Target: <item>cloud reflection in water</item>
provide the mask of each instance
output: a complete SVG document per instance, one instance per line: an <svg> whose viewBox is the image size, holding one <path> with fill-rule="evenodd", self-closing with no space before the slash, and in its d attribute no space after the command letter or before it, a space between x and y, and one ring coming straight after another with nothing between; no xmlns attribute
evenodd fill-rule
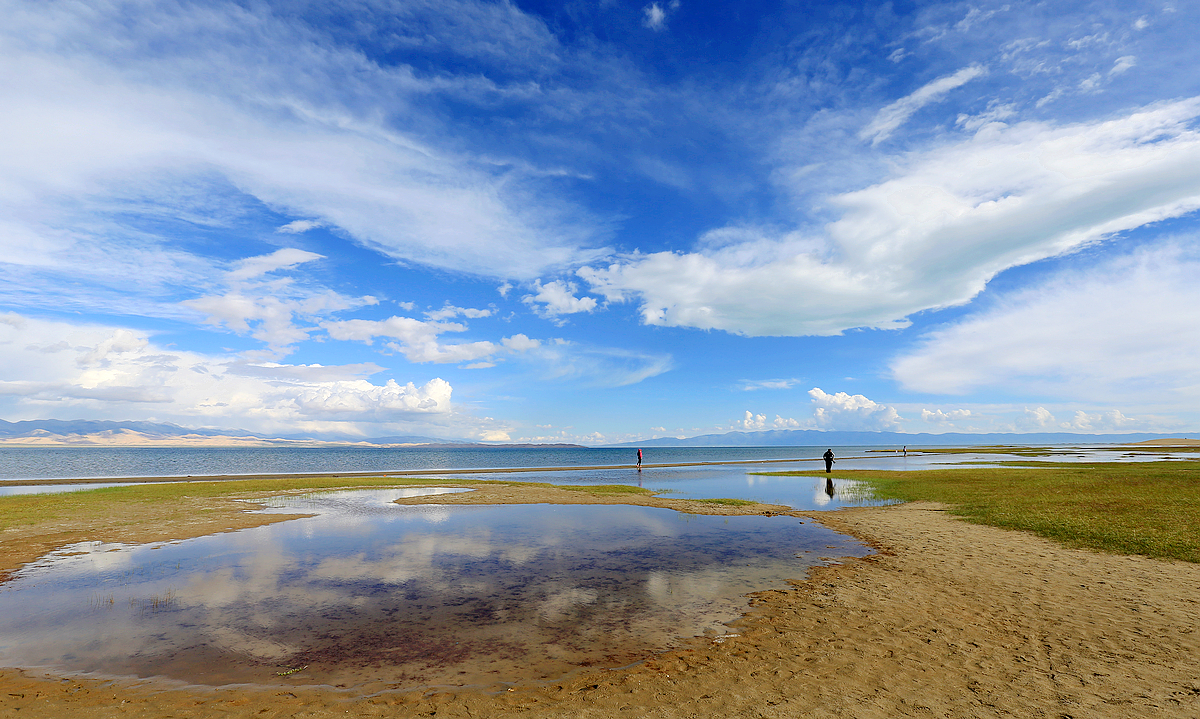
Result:
<svg viewBox="0 0 1200 719"><path fill-rule="evenodd" d="M80 545L46 558L0 588L0 659L4 664L141 676L166 676L193 683L321 683L367 691L445 684L479 684L559 677L581 666L624 666L690 636L727 631L724 624L746 611L745 593L783 585L822 556L866 554L866 548L820 526L787 517L691 516L664 509L614 505L398 506L396 489L330 493L271 501L270 512L315 513L315 517L174 543L136 546Z"/></svg>

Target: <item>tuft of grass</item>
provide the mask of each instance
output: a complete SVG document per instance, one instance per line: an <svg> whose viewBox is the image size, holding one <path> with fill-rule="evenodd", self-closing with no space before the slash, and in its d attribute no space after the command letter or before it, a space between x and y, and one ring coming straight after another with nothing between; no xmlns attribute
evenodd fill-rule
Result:
<svg viewBox="0 0 1200 719"><path fill-rule="evenodd" d="M714 504L728 506L745 506L757 504L755 501L729 498L710 498L708 499L693 499L688 501Z"/></svg>
<svg viewBox="0 0 1200 719"><path fill-rule="evenodd" d="M1020 456L1040 457L1066 453L1076 453L1075 450L1068 450L1044 447L996 445L992 446L968 447L916 448L913 453L928 454L1004 454Z"/></svg>
<svg viewBox="0 0 1200 719"><path fill-rule="evenodd" d="M997 468L962 468L910 471L838 471L836 476L869 483L878 498L905 501L931 501L946 504L952 513L972 522L1010 529L1028 531L1072 547L1200 563L1200 461L1175 462L1113 463L1046 463L1033 466L1017 463ZM816 476L815 472L793 473Z"/></svg>

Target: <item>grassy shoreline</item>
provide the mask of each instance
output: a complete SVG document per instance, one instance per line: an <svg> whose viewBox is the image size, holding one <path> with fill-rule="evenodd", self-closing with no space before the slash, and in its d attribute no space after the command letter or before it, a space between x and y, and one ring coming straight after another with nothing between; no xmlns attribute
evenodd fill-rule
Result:
<svg viewBox="0 0 1200 719"><path fill-rule="evenodd" d="M1200 563L1200 461L1174 462L1081 463L1013 462L994 468L954 468L908 471L851 470L834 472L832 477L867 482L880 499L938 502L947 506L952 514L978 524L1030 532L1074 548L1085 548L1116 554L1128 554ZM821 472L765 473L786 476L828 476Z"/></svg>

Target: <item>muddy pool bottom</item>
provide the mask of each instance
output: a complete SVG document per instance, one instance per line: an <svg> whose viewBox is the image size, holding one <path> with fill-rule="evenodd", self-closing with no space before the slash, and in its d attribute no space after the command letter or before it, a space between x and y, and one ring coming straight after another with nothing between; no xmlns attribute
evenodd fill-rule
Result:
<svg viewBox="0 0 1200 719"><path fill-rule="evenodd" d="M695 516L664 509L614 505L396 505L396 498L438 490L390 490L324 493L271 500L269 511L317 516L179 542L131 546L87 543L66 547L23 569L0 589L0 664L116 676L164 677L192 684L326 685L361 694L435 686L477 686L496 690L511 682L562 678L582 667L623 667L696 636L729 633L726 623L747 611L747 592L787 587L786 580L802 578L807 568L835 557L867 555L867 547L814 523L787 516Z"/></svg>

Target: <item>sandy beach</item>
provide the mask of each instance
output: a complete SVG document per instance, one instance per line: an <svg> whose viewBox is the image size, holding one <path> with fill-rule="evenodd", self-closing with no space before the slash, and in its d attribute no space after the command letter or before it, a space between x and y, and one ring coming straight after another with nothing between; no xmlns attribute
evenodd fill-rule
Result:
<svg viewBox="0 0 1200 719"><path fill-rule="evenodd" d="M935 504L906 505L803 514L873 545L876 555L813 571L790 590L755 594L751 613L737 623L736 635L717 641L701 639L623 670L588 670L554 683L520 685L498 695L467 689L402 692L357 698L304 685L297 677L295 686L196 688L155 681L52 676L11 669L0 670L0 716L11 717L531 717L886 717L895 716L1194 717L1200 715L1200 566L1068 549L1027 534L974 525L955 519ZM563 497L508 488L476 500L522 502L563 501ZM7 565L32 551L6 532L2 559ZM207 527L162 527L164 535L193 536ZM710 512L746 513L750 508L709 507ZM212 516L208 532L233 526Z"/></svg>

